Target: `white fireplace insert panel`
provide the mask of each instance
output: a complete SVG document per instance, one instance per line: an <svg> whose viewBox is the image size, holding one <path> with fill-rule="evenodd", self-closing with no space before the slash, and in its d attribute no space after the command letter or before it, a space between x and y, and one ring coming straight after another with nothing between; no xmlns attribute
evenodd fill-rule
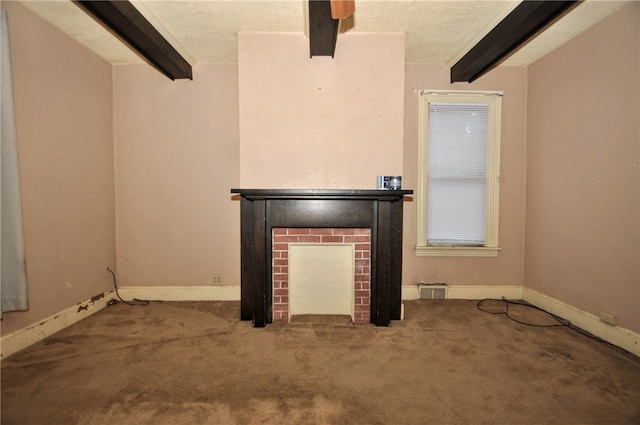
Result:
<svg viewBox="0 0 640 425"><path fill-rule="evenodd" d="M289 247L289 315L313 314L332 315L350 315L353 320L354 278L354 244L334 243L291 243Z"/></svg>

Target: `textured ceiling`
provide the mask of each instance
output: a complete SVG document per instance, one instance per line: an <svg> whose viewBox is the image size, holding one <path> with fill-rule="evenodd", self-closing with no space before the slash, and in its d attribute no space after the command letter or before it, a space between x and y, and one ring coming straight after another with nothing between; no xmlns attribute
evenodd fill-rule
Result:
<svg viewBox="0 0 640 425"><path fill-rule="evenodd" d="M251 32L306 33L307 0L211 0L207 1L179 0L131 0L134 4L192 64L237 61L237 32ZM401 32L406 34L406 62L452 65L520 2L510 0L356 0L356 14L342 23L342 30L351 33ZM22 1L29 8L110 62L116 64L144 62L140 58L72 2L68 0L30 1ZM629 1L587 0L572 10L528 44L508 58L503 64L514 66L527 66L624 5Z"/></svg>

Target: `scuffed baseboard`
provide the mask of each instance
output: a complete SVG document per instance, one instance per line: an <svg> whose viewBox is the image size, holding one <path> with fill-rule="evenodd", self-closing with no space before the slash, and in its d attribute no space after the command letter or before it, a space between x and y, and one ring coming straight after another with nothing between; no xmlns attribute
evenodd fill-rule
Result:
<svg viewBox="0 0 640 425"><path fill-rule="evenodd" d="M118 299L114 289L77 304L26 327L13 332L2 337L0 341L2 359L7 357L101 310L107 306L110 300ZM178 287L124 287L118 288L119 295L125 300L137 299L171 301L240 301L240 286L180 286Z"/></svg>
<svg viewBox="0 0 640 425"><path fill-rule="evenodd" d="M1 349L1 358L3 359L69 326L105 308L108 304L115 296L114 290L110 290L100 295L91 298L41 320L36 323L3 336L0 343Z"/></svg>
<svg viewBox="0 0 640 425"><path fill-rule="evenodd" d="M601 321L597 316L582 310L543 294L531 289L525 287L523 290L523 300L529 303L545 310L553 314L568 320L575 326L592 334L635 355L640 357L640 334L625 328L610 325Z"/></svg>
<svg viewBox="0 0 640 425"><path fill-rule="evenodd" d="M503 297L514 300L523 300L570 321L574 325L612 344L622 348L640 357L640 334L621 327L608 325L592 314L584 311L528 288L517 285L491 286L469 285L447 286L446 299L478 299L492 298L499 299ZM111 290L104 293L102 297L98 296L82 302L31 325L2 337L0 343L2 359L47 337L105 308L109 301L116 298L115 290ZM240 301L240 286L186 286L162 287L119 287L120 296L126 300L138 299L170 301ZM413 300L421 298L417 285L402 286L402 300Z"/></svg>
<svg viewBox="0 0 640 425"><path fill-rule="evenodd" d="M126 286L120 287L118 292L123 299L128 300L136 299L145 300L178 301L240 301L240 286L153 286L146 287Z"/></svg>

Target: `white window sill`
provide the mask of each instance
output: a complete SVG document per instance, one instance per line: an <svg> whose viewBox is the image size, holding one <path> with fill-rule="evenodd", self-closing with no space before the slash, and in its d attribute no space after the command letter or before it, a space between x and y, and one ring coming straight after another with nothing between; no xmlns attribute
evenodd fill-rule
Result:
<svg viewBox="0 0 640 425"><path fill-rule="evenodd" d="M497 247L476 247L454 246L415 246L415 252L416 256L428 256L451 257L496 257L501 248Z"/></svg>

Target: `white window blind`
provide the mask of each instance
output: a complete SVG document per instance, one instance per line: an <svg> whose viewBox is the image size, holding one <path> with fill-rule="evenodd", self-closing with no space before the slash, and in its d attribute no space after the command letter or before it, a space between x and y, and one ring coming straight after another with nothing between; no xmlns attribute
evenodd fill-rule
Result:
<svg viewBox="0 0 640 425"><path fill-rule="evenodd" d="M487 147L489 134L489 104L477 103L434 103L429 103L428 135L427 218L427 241L429 245L455 245L484 246L486 242L487 178Z"/></svg>

